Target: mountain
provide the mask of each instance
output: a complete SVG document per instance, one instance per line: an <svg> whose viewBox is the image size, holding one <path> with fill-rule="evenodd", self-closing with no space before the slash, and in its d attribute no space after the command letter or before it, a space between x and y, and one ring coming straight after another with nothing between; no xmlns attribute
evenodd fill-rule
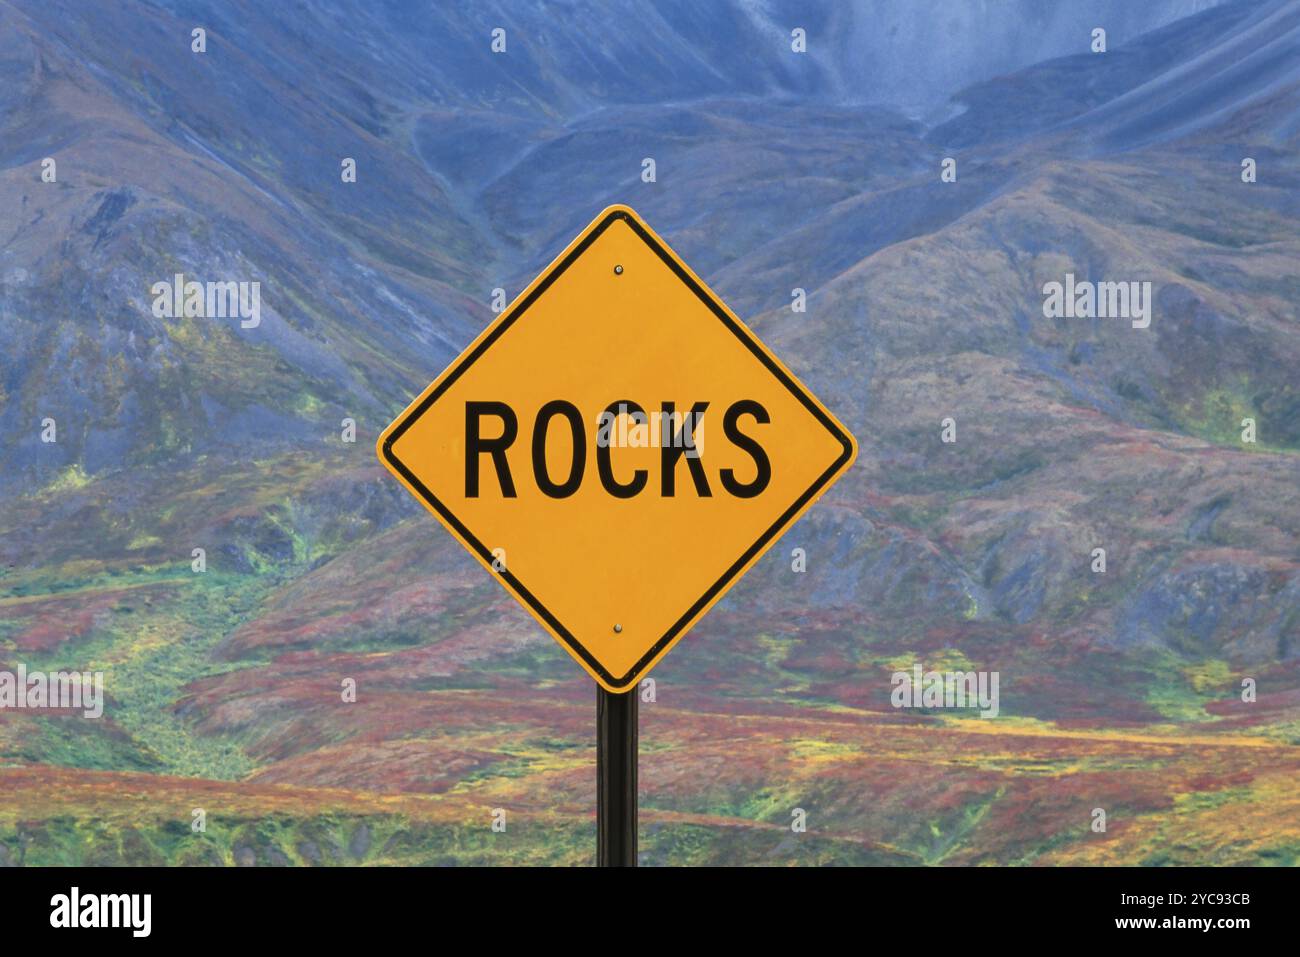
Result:
<svg viewBox="0 0 1300 957"><path fill-rule="evenodd" d="M632 204L854 431L862 450L852 471L657 668L655 701L642 704L642 844L645 863L1296 863L1300 813L1293 791L1300 723L1300 331L1299 9L1291 2L1027 3L504 4L122 2L0 2L0 668L104 670L105 718L0 710L0 863L585 863L592 853L593 690L567 657L377 465L373 437L490 320L493 289L515 295L605 204ZM914 666L999 673L1000 716L893 708L891 675ZM1150 282L1151 321L1046 317L1043 287L1070 274L1082 282ZM157 314L154 285L190 280L260 283L260 323ZM491 809L509 812L509 840L493 841ZM208 832L189 831L193 807L210 807ZM809 833L789 832L792 808L809 811ZM1109 831L1088 830L1093 808L1107 808ZM808 54L790 50L793 27L807 29ZM1107 29L1107 52L1090 52L1092 27Z"/></svg>

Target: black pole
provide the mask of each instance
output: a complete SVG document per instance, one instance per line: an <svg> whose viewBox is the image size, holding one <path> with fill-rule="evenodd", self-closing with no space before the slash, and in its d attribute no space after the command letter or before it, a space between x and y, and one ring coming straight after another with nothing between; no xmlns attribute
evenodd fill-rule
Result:
<svg viewBox="0 0 1300 957"><path fill-rule="evenodd" d="M597 864L602 867L637 866L637 763L638 741L638 696L636 687L626 693L616 695L597 685Z"/></svg>

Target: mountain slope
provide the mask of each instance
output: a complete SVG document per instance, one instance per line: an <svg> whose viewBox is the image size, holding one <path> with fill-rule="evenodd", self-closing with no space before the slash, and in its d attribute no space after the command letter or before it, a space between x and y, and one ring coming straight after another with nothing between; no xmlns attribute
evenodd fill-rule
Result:
<svg viewBox="0 0 1300 957"><path fill-rule="evenodd" d="M514 294L607 202L632 203L852 428L862 447L857 465L657 670L656 700L642 706L646 862L1101 863L1295 863L1298 808L1286 793L1300 724L1300 314L1300 164L1295 149L1297 27L1293 2L1101 4L1050 14L1027 2L931 7L764 4L479 4L472 12L410 4L9 3L0 15L0 667L104 669L110 701L101 724L62 714L0 712L0 862L583 862L590 854L592 689L563 653L374 463L372 437L489 319L492 288ZM893 708L891 676L914 665L1000 674L999 718ZM262 323L153 315L151 286L180 272L188 278L261 282ZM1152 322L1046 318L1042 287L1065 278L1152 282ZM224 804L212 839L178 837L199 797ZM484 811L519 813L519 839L488 845ZM808 24L809 58L789 53L788 21ZM1090 22L1108 25L1110 52L1085 54ZM816 822L805 843L787 831L796 805ZM1085 828L1097 805L1116 822L1105 836ZM507 24L508 54L491 54L489 29ZM190 52L189 29L208 27L208 53ZM1258 182L1241 182L1242 157L1259 159ZM58 182L40 181L44 156L58 159ZM57 419L58 442L41 441L43 418ZM946 156L958 160L956 183L938 176ZM1258 442L1242 444L1245 417L1256 419ZM357 159L357 182L340 178L343 158Z"/></svg>

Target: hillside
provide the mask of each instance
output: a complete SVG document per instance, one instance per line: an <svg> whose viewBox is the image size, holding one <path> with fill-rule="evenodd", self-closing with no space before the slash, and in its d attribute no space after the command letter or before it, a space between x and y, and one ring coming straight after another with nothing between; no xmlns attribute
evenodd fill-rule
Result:
<svg viewBox="0 0 1300 957"><path fill-rule="evenodd" d="M494 287L512 296L605 204L631 203L855 432L862 451L852 471L656 669L656 700L641 705L644 863L1298 863L1300 812L1293 792L1300 730L1300 110L1300 10L1285 1L1106 3L1050 18L1012 0L977 5L990 26L979 57L962 38L985 27L979 17L830 4L494 5L424 15L408 4L83 3L0 1L0 669L105 670L105 718L0 710L0 863L585 863L592 854L594 690L566 656L373 460L373 436L489 321ZM914 664L1000 673L1000 716L894 710L889 675ZM1152 324L1044 317L1042 287L1064 277L1153 283ZM261 282L261 322L155 316L151 285L174 277ZM812 54L790 54L787 23L806 19ZM1087 52L1093 22L1109 27L1109 52ZM488 32L509 23L508 53L492 55ZM207 26L208 53L190 52L190 27ZM809 834L789 833L792 808L809 811ZM214 825L194 836L189 813L202 805ZM488 828L496 807L511 814L506 836ZM1093 808L1108 809L1108 832L1088 830ZM1257 420L1258 442L1242 444L1242 418ZM957 158L957 182L939 180L944 157ZM807 290L807 313L790 311L793 288ZM57 158L57 182L40 180L45 156ZM1089 569L1095 547L1107 549L1106 574ZM657 182L641 182L642 158L656 159ZM1241 181L1245 156L1258 161L1258 182ZM357 680L357 702L341 701L342 679Z"/></svg>

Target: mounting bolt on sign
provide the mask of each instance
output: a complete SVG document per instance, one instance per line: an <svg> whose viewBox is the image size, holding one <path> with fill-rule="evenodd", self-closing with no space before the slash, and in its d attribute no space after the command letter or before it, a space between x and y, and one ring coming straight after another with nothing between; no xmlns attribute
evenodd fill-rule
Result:
<svg viewBox="0 0 1300 957"><path fill-rule="evenodd" d="M602 212L379 437L379 459L501 583L598 683L598 856L602 864L636 864L636 684L853 462L857 444L847 430L629 207L615 205Z"/></svg>

